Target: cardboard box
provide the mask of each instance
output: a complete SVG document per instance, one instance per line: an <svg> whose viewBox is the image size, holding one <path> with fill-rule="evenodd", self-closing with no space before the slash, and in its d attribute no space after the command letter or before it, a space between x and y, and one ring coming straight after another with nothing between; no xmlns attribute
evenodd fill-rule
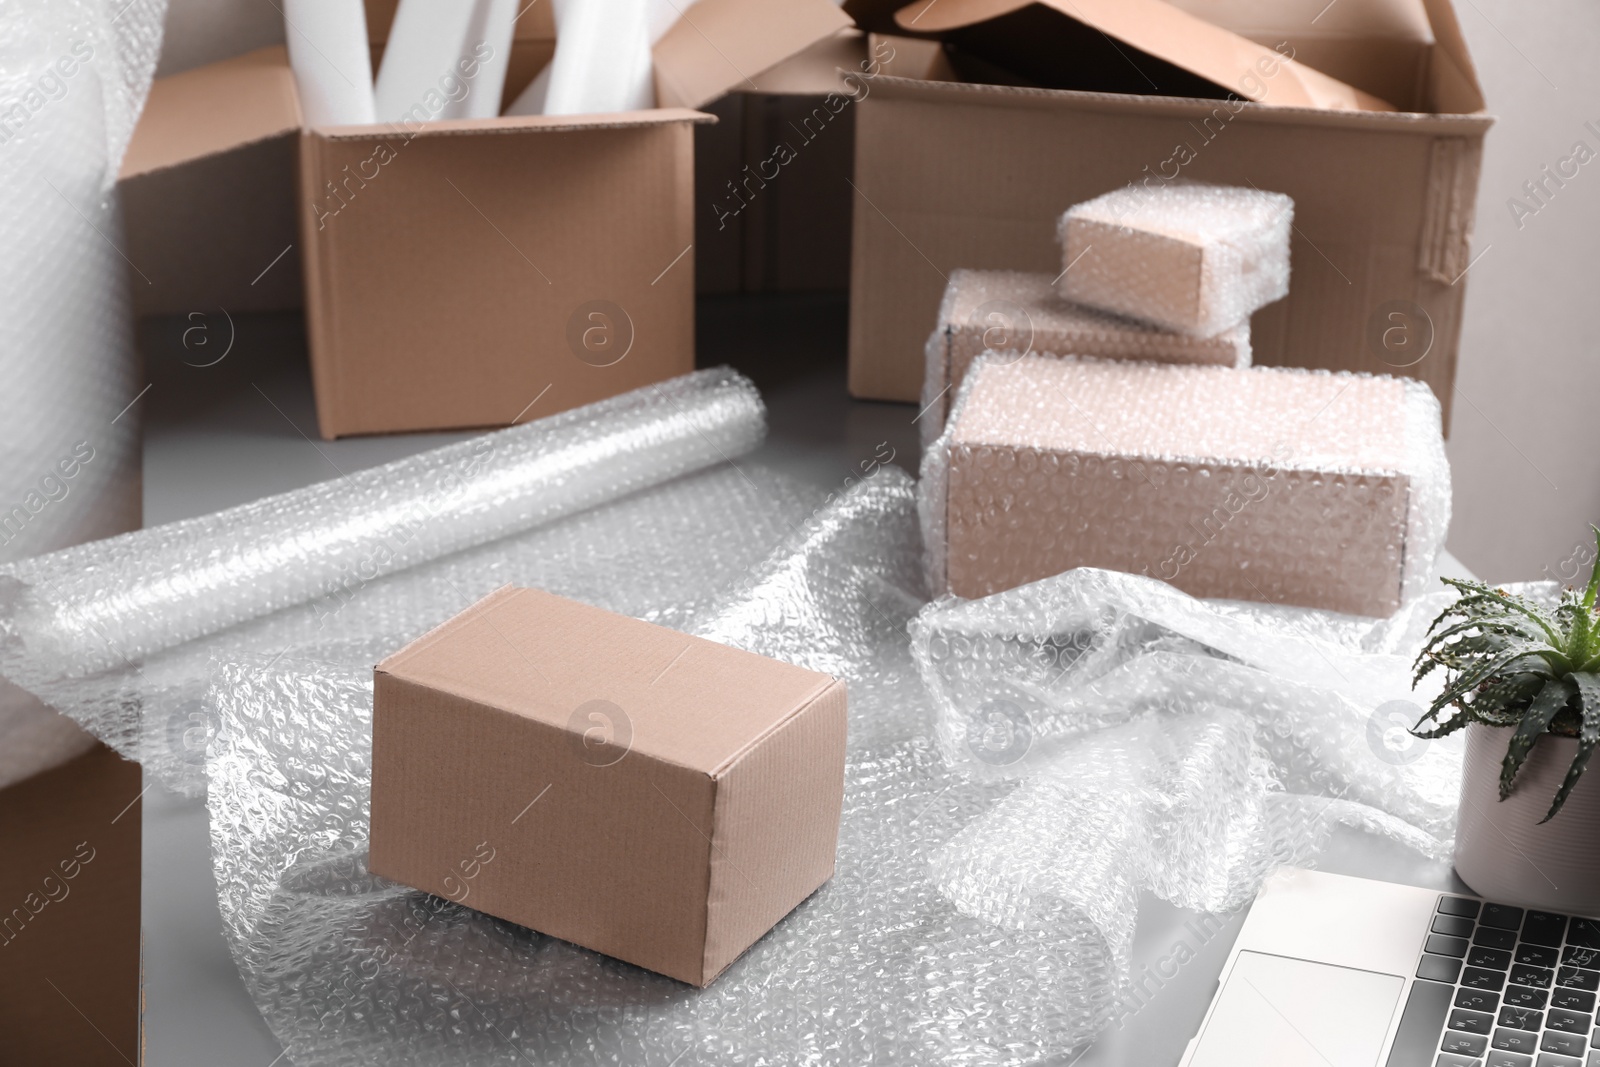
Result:
<svg viewBox="0 0 1600 1067"><path fill-rule="evenodd" d="M1413 510L1430 506L1414 451L1429 432L1401 378L1315 374L1291 370L1027 357L1011 362L986 356L975 365L951 418L945 497L932 505L943 510L945 582L954 595L975 599L1082 566L1146 574L1194 595L1297 605L1376 617L1390 615L1400 604L1408 553L1422 554Z"/></svg>
<svg viewBox="0 0 1600 1067"><path fill-rule="evenodd" d="M0 1063L120 1067L140 1061L140 959L141 769L102 745L70 761L0 791L0 1041Z"/></svg>
<svg viewBox="0 0 1600 1067"><path fill-rule="evenodd" d="M376 873L691 984L705 986L832 874L842 800L846 725L846 687L831 677L540 592L507 586L389 658L376 668L370 868Z"/></svg>
<svg viewBox="0 0 1600 1067"><path fill-rule="evenodd" d="M959 269L952 271L939 308L937 325L927 341L924 388L917 420L925 448L943 429L949 408L975 358L987 351L1087 356L1148 361L1244 366L1252 364L1248 322L1209 338L1197 338L1104 313L1061 299L1049 274L1007 271L975 271Z"/></svg>
<svg viewBox="0 0 1600 1067"><path fill-rule="evenodd" d="M1060 272L1054 221L1069 206L1127 184L1188 179L1284 192L1295 200L1291 294L1251 318L1255 363L1412 375L1428 382L1449 411L1484 132L1491 122L1449 0L1422 0L1421 10L1397 0L1343 3L1289 28L1270 24L1271 9L1219 0L1186 0L1182 7L1395 104L1401 112L1336 111L1273 105L1274 80L1263 76L1265 103L959 81L949 53L935 52L921 71L879 79L857 117L850 354L850 389L857 397L914 402L921 388L923 347L947 276L955 267ZM1410 343L1392 349L1397 325Z"/></svg>
<svg viewBox="0 0 1600 1067"><path fill-rule="evenodd" d="M142 308L211 314L228 310L227 294L270 283L245 306L281 306L292 299L294 255L301 271L322 436L499 425L577 406L692 370L694 274L693 126L713 119L693 110L850 24L830 0L703 0L654 47L658 109L602 116L520 117L303 130L294 82L280 47L157 81L122 170L132 261L139 265ZM517 24L504 98L513 99L554 52L549 5L536 5ZM254 167L289 181L255 211L235 200L223 231L201 229L192 207L219 207ZM379 53L395 0L369 0L368 25ZM244 286L234 237L254 251L261 273ZM279 230L290 188L296 190L297 237ZM195 284L196 264L214 276Z"/></svg>

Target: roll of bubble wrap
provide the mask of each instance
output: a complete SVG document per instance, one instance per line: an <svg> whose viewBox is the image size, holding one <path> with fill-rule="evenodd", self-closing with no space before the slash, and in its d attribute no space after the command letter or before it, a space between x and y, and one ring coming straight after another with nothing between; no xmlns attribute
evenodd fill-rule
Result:
<svg viewBox="0 0 1600 1067"><path fill-rule="evenodd" d="M1189 907L1228 907L1245 900L1273 865L1310 858L1336 823L1356 823L1437 855L1444 846L1428 829L1341 795L1319 759L1359 760L1367 749L1338 755L1340 722L1278 686L1282 676L1221 657L1261 629L1308 661L1314 639L1343 667L1409 649L1416 630L1405 618L1379 624L1291 610L1167 602L1156 582L1140 610L1189 627L1193 661L1231 667L1298 717L1283 738L1219 690L1192 701L1184 663L1160 664L1170 643L1140 651L1156 624L1117 608L1116 574L1066 604L1047 596L925 606L907 643L906 623L921 603L912 485L897 470L882 470L807 519L799 502L772 507L770 475L755 468L687 478L592 513L584 536L635 547L651 540L626 535L677 516L644 559L623 552L552 564L541 577L551 589L840 675L850 684L852 726L837 874L708 988L700 991L371 876L365 869L372 677L367 666L258 658L219 664L210 698L221 723L208 760L213 853L226 931L251 993L296 1064L562 1064L667 1062L1012 1065L1065 1060L1117 1016L1139 895L1148 891ZM969 774L968 759L951 764L928 738L947 702L1016 683L1017 661L952 641L930 660L924 638L973 628L1012 645L1027 666L1029 650L1058 640L1051 618L1073 614L1085 603L1107 642L1153 669L1136 706L1026 761L1016 775ZM719 603L675 608L698 572L714 582L737 576ZM971 687L953 698L938 680L954 673ZM659 561L676 560L677 579L659 582ZM756 541L776 549L751 566Z"/></svg>
<svg viewBox="0 0 1600 1067"><path fill-rule="evenodd" d="M757 445L765 431L761 402L752 385L732 371L712 370L215 514L132 533L0 567L0 674L42 698L169 782L192 793L199 789L208 724L198 704L211 658L245 652L331 654L339 649L372 661L538 562L539 543L514 538L532 528L739 456ZM611 550L598 541L565 549L580 555Z"/></svg>
<svg viewBox="0 0 1600 1067"><path fill-rule="evenodd" d="M1008 271L955 270L951 272L941 303L937 326L927 342L922 411L918 417L924 448L942 432L950 402L975 358L986 350L1019 354L1064 355L1247 367L1252 363L1248 319L1212 337L1198 338L1107 313L1060 298L1049 274Z"/></svg>
<svg viewBox="0 0 1600 1067"><path fill-rule="evenodd" d="M1181 182L1150 187L1131 184L1070 208L1060 219L1058 231L1065 269L1058 284L1065 298L1199 337L1213 336L1248 320L1252 313L1288 294L1293 201L1286 195L1257 189Z"/></svg>
<svg viewBox="0 0 1600 1067"><path fill-rule="evenodd" d="M1437 402L1425 385L1411 380L1280 368L1229 368L994 354L982 356L963 384L945 433L923 456L922 506L933 588L979 597L1080 566L1098 566L1156 576L1196 595L1290 603L1377 616L1422 593L1449 522L1450 483Z"/></svg>
<svg viewBox="0 0 1600 1067"><path fill-rule="evenodd" d="M145 97L160 45L165 0L128 0L120 4L83 0L8 0L0 14L0 274L0 563L137 527L141 510L140 423L138 410L127 410L144 385L132 336L126 285L147 283L123 257L115 184L118 166ZM64 761L89 747L91 740L24 693L0 685L0 787Z"/></svg>

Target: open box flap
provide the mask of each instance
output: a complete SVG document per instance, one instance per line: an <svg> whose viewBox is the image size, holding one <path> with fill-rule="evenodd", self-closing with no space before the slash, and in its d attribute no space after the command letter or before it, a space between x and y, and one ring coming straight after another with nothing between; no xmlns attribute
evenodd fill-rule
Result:
<svg viewBox="0 0 1600 1067"><path fill-rule="evenodd" d="M273 46L183 73L155 80L123 161L119 177L123 179L149 173L298 131L302 121L294 79L283 46Z"/></svg>
<svg viewBox="0 0 1600 1067"><path fill-rule="evenodd" d="M1393 105L1221 27L1184 12L1162 0L941 0L937 4L917 0L897 11L896 21L907 32L941 33L992 20L1030 6L1034 2L1250 100L1271 105L1337 110L1394 111Z"/></svg>
<svg viewBox="0 0 1600 1067"><path fill-rule="evenodd" d="M538 115L439 120L380 128L386 131L391 130L402 140L472 134L512 134L533 131L555 132L577 130L617 129L682 123L712 124L717 121L715 116L685 108L657 108L623 112L577 115ZM339 127L320 127L310 131L318 138L333 141L370 141L375 139L374 127L369 125Z"/></svg>
<svg viewBox="0 0 1600 1067"><path fill-rule="evenodd" d="M657 104L662 107L698 108L737 88L756 88L755 77L770 68L853 25L851 19L831 0L698 0L662 37L653 48Z"/></svg>
<svg viewBox="0 0 1600 1067"><path fill-rule="evenodd" d="M1436 43L1433 56L1431 93L1436 110L1469 113L1483 110L1486 106L1475 67L1468 50L1453 8L1448 0L1423 0Z"/></svg>

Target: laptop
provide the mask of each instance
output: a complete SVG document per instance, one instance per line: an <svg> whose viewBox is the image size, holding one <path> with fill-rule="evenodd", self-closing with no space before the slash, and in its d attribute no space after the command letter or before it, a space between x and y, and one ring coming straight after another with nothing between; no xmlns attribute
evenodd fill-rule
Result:
<svg viewBox="0 0 1600 1067"><path fill-rule="evenodd" d="M1199 1031L1184 1052L1184 1067L1600 1067L1600 1030L1596 1026L1596 999L1600 992L1600 919L1529 910L1463 895L1290 868L1269 877L1241 928Z"/></svg>

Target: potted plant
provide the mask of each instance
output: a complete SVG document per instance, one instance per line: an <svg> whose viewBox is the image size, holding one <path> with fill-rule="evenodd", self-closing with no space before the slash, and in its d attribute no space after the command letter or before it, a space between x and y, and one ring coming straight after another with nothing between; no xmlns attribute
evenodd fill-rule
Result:
<svg viewBox="0 0 1600 1067"><path fill-rule="evenodd" d="M1476 893L1491 899L1567 913L1600 915L1600 774L1583 776L1600 737L1600 621L1594 609L1600 582L1599 557L1585 590L1567 589L1554 607L1479 582L1442 579L1461 594L1433 623L1416 664L1413 685L1443 667L1447 683L1412 732L1429 739L1466 729L1466 750L1454 862L1457 873Z"/></svg>

